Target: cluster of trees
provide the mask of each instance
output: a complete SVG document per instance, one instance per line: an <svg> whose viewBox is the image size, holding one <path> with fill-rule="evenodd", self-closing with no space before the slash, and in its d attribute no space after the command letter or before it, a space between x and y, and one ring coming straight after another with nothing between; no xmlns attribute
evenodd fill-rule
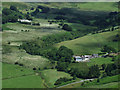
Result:
<svg viewBox="0 0 120 90"><path fill-rule="evenodd" d="M113 53L117 52L114 48L107 45L104 45L102 49L100 50L103 52L108 52L106 53L115 52Z"/></svg>
<svg viewBox="0 0 120 90"><path fill-rule="evenodd" d="M24 16L19 12L18 12L17 8L14 6L10 6L10 8L3 8L2 13L3 17L2 18L2 24L4 24L8 22L15 22L19 19L17 18L22 18Z"/></svg>
<svg viewBox="0 0 120 90"><path fill-rule="evenodd" d="M120 39L120 35L118 34L116 34L113 40L115 42L119 41Z"/></svg>
<svg viewBox="0 0 120 90"><path fill-rule="evenodd" d="M81 70L78 68L72 68L67 72L69 73L74 77L82 78L86 79L87 78L98 78L100 75L100 70L98 66L99 65L93 65L95 66L91 66L88 70Z"/></svg>
<svg viewBox="0 0 120 90"><path fill-rule="evenodd" d="M71 28L68 24L64 24L62 28L63 29L67 31L72 31L72 26Z"/></svg>
<svg viewBox="0 0 120 90"><path fill-rule="evenodd" d="M94 21L93 25L98 27L99 29L103 29L108 27L109 26L114 26L118 25L119 21L118 18L120 15L119 13L115 11L116 12L110 12L109 15L108 15L105 17L104 18L102 17L97 18L95 22Z"/></svg>
<svg viewBox="0 0 120 90"><path fill-rule="evenodd" d="M108 52L108 53L112 52L116 52L116 50L114 48L107 45L104 45L104 46L101 51L104 52Z"/></svg>
<svg viewBox="0 0 120 90"><path fill-rule="evenodd" d="M36 22L31 24L34 25L40 26L40 23Z"/></svg>
<svg viewBox="0 0 120 90"><path fill-rule="evenodd" d="M46 13L46 14L51 10L49 9L51 8L47 7L41 5L38 5L35 11L30 14L33 16L35 16L39 13Z"/></svg>
<svg viewBox="0 0 120 90"><path fill-rule="evenodd" d="M70 81L72 80L65 77L61 78L60 78L57 80L56 81L54 84L54 85L58 85L64 82Z"/></svg>
<svg viewBox="0 0 120 90"><path fill-rule="evenodd" d="M108 64L102 64L102 70L104 70L103 77L109 76L118 75L120 71L120 60L119 56L115 56L115 58L114 56L112 61L114 61L114 63Z"/></svg>
<svg viewBox="0 0 120 90"><path fill-rule="evenodd" d="M3 8L2 13L2 17L3 15L2 20L2 24L4 24L8 22L17 22L19 18L20 19L24 19L23 18L25 19L32 20L31 16L28 14L24 14L17 9L17 7L16 7L12 5L11 4L10 8Z"/></svg>

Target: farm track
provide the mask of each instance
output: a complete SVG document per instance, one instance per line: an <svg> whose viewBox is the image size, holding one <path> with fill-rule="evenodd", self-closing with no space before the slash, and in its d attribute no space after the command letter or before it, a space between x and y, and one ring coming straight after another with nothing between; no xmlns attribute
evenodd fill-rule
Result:
<svg viewBox="0 0 120 90"><path fill-rule="evenodd" d="M42 76L40 71L39 74L41 78L43 80L43 84L46 88L50 88L49 87L46 82L44 78Z"/></svg>
<svg viewBox="0 0 120 90"><path fill-rule="evenodd" d="M5 80L15 78L27 76L35 75L34 72L33 74L29 74L18 76L8 78L4 78L1 80Z"/></svg>
<svg viewBox="0 0 120 90"><path fill-rule="evenodd" d="M95 79L87 79L83 80L71 83L61 86L55 88L60 88L73 84L80 83L86 81L93 80Z"/></svg>

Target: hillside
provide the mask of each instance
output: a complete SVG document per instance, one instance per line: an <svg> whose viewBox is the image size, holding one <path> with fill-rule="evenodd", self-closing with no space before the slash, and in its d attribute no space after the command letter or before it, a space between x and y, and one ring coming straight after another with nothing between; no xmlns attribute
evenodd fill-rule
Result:
<svg viewBox="0 0 120 90"><path fill-rule="evenodd" d="M119 31L120 31L120 30L116 30L117 31L113 31L101 33L91 35L91 34L86 35L86 36L75 39L74 40L66 41L56 44L57 47L59 47L63 45L73 50L74 54L78 55L85 54L91 54L98 53L102 52L100 51L103 45L109 45L116 48L117 50L118 48L118 42L114 42L112 41L112 37L114 37L118 32Z"/></svg>
<svg viewBox="0 0 120 90"><path fill-rule="evenodd" d="M82 10L87 10L102 11L117 11L118 9L117 3L113 2L81 2L77 3L79 2L75 3L70 3L66 2L66 3L61 2L57 3L59 2L55 2L49 3L51 2L43 3L45 2L39 3L28 3L20 2L22 3L16 2L10 2L12 3L8 2L3 2L2 5L3 3L3 7L10 7L10 5L14 5L20 9L23 9L21 10L32 7L37 7L35 6L40 5L47 6L53 8L76 8ZM95 7L97 8L94 8Z"/></svg>
<svg viewBox="0 0 120 90"><path fill-rule="evenodd" d="M90 87L100 87L100 84L104 87L108 87L109 84L114 87L118 87L116 81L118 82L116 77L113 76L118 75L118 70L119 64L117 64L118 60L116 56L109 56L97 58L94 57L87 62L76 62L72 55L93 54L101 53L101 48L105 45L109 45L104 48L110 49L110 50L104 52L111 52L118 55L119 50L118 49L118 44L120 35L117 33L120 31L118 22L117 17L119 13L115 11L117 11L117 3L113 2L104 3L100 2L101 3L93 2L81 2L77 3L63 2L57 3L59 2L3 2L2 13L3 14L2 21L2 49L1 47L2 53L2 68L3 72L2 83L3 88L52 88L61 86L66 84L86 81L88 78L94 80L93 83L88 82L88 85L93 85ZM103 82L96 84L97 79L93 79L95 78L103 80ZM77 88L81 88L81 83L78 84ZM105 80L100 77L109 77ZM114 78L116 82L113 82Z"/></svg>

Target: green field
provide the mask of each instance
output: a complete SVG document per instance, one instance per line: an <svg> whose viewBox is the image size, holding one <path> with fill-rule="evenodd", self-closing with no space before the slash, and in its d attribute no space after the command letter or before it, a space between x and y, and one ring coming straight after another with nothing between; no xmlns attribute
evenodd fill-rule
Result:
<svg viewBox="0 0 120 90"><path fill-rule="evenodd" d="M82 24L72 23L66 23L69 25L74 29L72 30L79 30L83 32L87 29L90 29L88 30L92 29L96 29L96 27L91 26Z"/></svg>
<svg viewBox="0 0 120 90"><path fill-rule="evenodd" d="M67 73L58 71L54 69L48 69L50 70L45 70L41 72L42 77L46 80L45 81L49 87L54 87L55 85L54 86L55 81L61 77L73 78Z"/></svg>
<svg viewBox="0 0 120 90"><path fill-rule="evenodd" d="M35 73L34 71L28 68L22 67L17 65L2 63L2 87L5 88L29 88L27 87L32 88L44 88L43 81L42 81L41 77L36 74Z"/></svg>
<svg viewBox="0 0 120 90"><path fill-rule="evenodd" d="M40 25L42 26L34 26L28 25L17 23L8 23L4 25L3 26L4 32L3 30L2 37L4 38L3 40L3 44L8 42L12 42L10 41L14 42L18 42L18 41L20 42L29 40L33 40L37 38L38 37L40 37L50 34L64 32L63 30L57 28L59 27L55 24L50 25L46 22L45 22ZM27 32L24 30L29 30L29 32ZM21 31L22 29L23 31Z"/></svg>
<svg viewBox="0 0 120 90"><path fill-rule="evenodd" d="M51 67L50 61L48 59L44 58L41 56L27 54L23 49L23 51L18 49L18 48L13 47L11 51L11 53L5 54L3 54L3 60L1 61L14 64L16 62L23 64L25 67L31 68L36 67L37 68L44 69L45 67L49 67L47 68Z"/></svg>
<svg viewBox="0 0 120 90"><path fill-rule="evenodd" d="M2 3L3 5L3 7L10 7L10 5L14 5L20 9L23 10L27 8L28 9L31 7L36 7L37 5L41 5L50 7L55 8L77 8L81 10L93 10L97 11L95 10L102 11L117 11L118 10L117 3L113 2L81 2L77 3L79 2L75 3L63 2L56 3L58 2L46 3L48 4L44 3L25 3L21 2L21 3L16 2L12 3L14 2L10 3L11 2L7 3L6 2Z"/></svg>
<svg viewBox="0 0 120 90"><path fill-rule="evenodd" d="M66 20L72 18L72 19L81 18L79 15L84 17L85 14L85 19L89 21L88 16L89 14L91 18L96 18L96 16L105 15L112 11L117 11L118 7L117 8L117 3L112 2L108 3L87 2L81 3L83 2L77 3L62 2L60 3L56 2L52 3L48 2L44 3L34 3L20 2L22 3L16 2L3 2L2 4L3 8L8 8L12 5L17 7L18 10L24 14L28 14L29 11L29 16L33 18L32 22L36 23L40 23L40 26L36 26L24 24L18 23L20 22L12 23L8 22L8 23L2 25L3 32L0 32L2 35L2 45L3 49L2 58L2 84L3 88L50 88L57 87L53 84L60 78L63 77L69 78L69 79L73 78L70 74L52 69L50 68L54 68L57 62L56 60L54 65L52 61L44 57L39 55L34 55L28 54L25 50L20 48L19 46L24 42L32 41L37 40L37 38L41 39L42 37L47 36L52 34L53 35L69 32L62 29L58 27L61 22L52 22L52 24L49 23L48 20L55 20L55 17L58 16L57 11L61 14L60 9L64 8L68 8L68 12L65 12L65 18L68 18L62 22L65 24L67 24L72 27L73 31L73 32L79 30L82 36L88 30L94 31L92 30L96 29L96 27L92 25L91 26L82 24L83 22L81 19L77 20L79 22L70 23ZM110 46L115 47L116 51L118 48L118 42L114 42L112 41L113 39L120 30L114 30L116 31L103 32L105 33L91 34L91 33L82 37L72 40L65 41L54 45L57 48L63 45L73 50L74 54L76 55L89 54L100 53L101 47L106 44ZM88 71L90 66L96 64L100 65L104 64L113 63L112 58L95 58L90 60L90 62L73 63L69 64L68 68L66 69L70 70L72 68L76 68L81 71ZM100 85L105 88L109 86L113 87L118 87L117 83L118 81L118 75L115 76L107 77L100 79L100 83L96 83L96 79L92 82L85 83L85 87L90 88L100 88ZM31 16L31 12L35 11L38 5L49 6L47 7L54 8L56 9L51 9L49 13L45 13L41 12L38 13L34 16ZM84 86L82 87L80 82L75 84L68 87L69 86L65 86L68 88L84 88ZM80 78L76 78L76 80L65 82L60 85L65 84L75 81L79 81L82 79ZM94 19L90 19L90 23L94 21ZM49 57L47 50L45 52ZM33 6L34 10L30 10ZM16 61L19 64L15 65ZM36 68L37 70L33 70L33 68ZM20 64L24 64L21 67ZM42 42L38 42L39 44Z"/></svg>
<svg viewBox="0 0 120 90"><path fill-rule="evenodd" d="M88 70L88 66L86 62L82 62L78 63L71 63L68 68L68 69L73 68L78 68L80 70Z"/></svg>
<svg viewBox="0 0 120 90"><path fill-rule="evenodd" d="M3 85L1 86L4 88L45 88L42 82L42 80L40 76L32 75L28 76L23 76L15 78L4 80L2 81Z"/></svg>
<svg viewBox="0 0 120 90"><path fill-rule="evenodd" d="M112 58L108 57L105 58L103 57L99 58L94 58L90 60L91 61L87 63L88 66L92 66L96 64L98 65L107 64L114 63L112 60Z"/></svg>
<svg viewBox="0 0 120 90"><path fill-rule="evenodd" d="M77 7L80 8L81 10L85 10L98 11L118 11L118 7L117 3L111 2L84 2L86 3L81 3L79 4L78 2Z"/></svg>
<svg viewBox="0 0 120 90"><path fill-rule="evenodd" d="M17 65L8 64L4 63L2 63L2 78L5 79L15 77L24 76L22 75L27 75L34 74L33 70L27 69L29 68L24 68Z"/></svg>
<svg viewBox="0 0 120 90"><path fill-rule="evenodd" d="M89 34L85 36L72 40L66 41L56 44L56 47L59 47L63 45L73 50L73 51L75 55L88 54L100 53L101 51L102 46L104 45L108 45L113 47L117 49L116 50L118 49L118 42L113 42L112 40L115 35L118 34L118 30L114 31L106 32L102 33L94 34L93 35Z"/></svg>

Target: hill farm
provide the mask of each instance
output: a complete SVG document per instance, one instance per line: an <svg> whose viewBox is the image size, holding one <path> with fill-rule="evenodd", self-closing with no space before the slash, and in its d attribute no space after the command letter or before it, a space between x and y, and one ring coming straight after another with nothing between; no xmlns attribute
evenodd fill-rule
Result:
<svg viewBox="0 0 120 90"><path fill-rule="evenodd" d="M1 20L2 26L0 33L2 37L2 40L0 40L1 46L0 50L2 55L2 60L0 60L0 64L2 64L2 89L9 89L16 88L14 89L23 88L27 89L33 88L37 89L46 88L77 88L81 89L86 88L98 88L102 89L103 88L108 89L112 88L114 89L118 89L119 80L118 77L120 76L119 72L120 66L119 60L120 52L119 46L120 38L120 33L119 35L120 29L120 23L118 19L120 16L118 9L120 2L72 2L74 3L68 2L2 2L2 6L0 15L2 16Z"/></svg>

